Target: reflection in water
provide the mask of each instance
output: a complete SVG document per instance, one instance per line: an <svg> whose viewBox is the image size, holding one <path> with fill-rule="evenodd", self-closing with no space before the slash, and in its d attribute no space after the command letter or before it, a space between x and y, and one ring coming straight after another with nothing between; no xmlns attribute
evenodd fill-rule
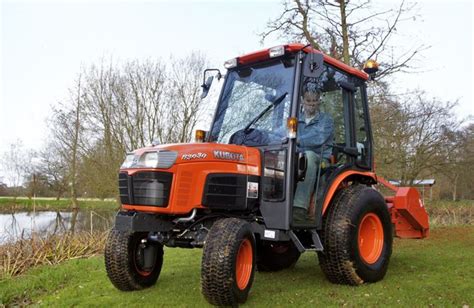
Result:
<svg viewBox="0 0 474 308"><path fill-rule="evenodd" d="M109 230L113 224L116 211L84 211L62 212L44 211L46 212L20 212L9 214L0 214L0 245L6 243L15 241L22 238L30 238L32 234L43 236L53 234L61 234L67 232L90 231L88 232Z"/></svg>

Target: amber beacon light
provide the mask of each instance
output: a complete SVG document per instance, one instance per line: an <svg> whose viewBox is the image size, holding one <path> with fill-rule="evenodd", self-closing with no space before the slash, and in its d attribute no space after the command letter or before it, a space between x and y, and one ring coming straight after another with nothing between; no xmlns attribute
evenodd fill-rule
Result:
<svg viewBox="0 0 474 308"><path fill-rule="evenodd" d="M379 70L379 65L375 60L369 59L369 61L368 59L364 65L363 70L368 74L372 76L373 75Z"/></svg>
<svg viewBox="0 0 474 308"><path fill-rule="evenodd" d="M206 136L206 132L203 130L196 130L195 135L195 142L201 143L204 142Z"/></svg>
<svg viewBox="0 0 474 308"><path fill-rule="evenodd" d="M287 119L288 137L292 139L296 138L297 134L297 131L298 121L296 117L291 117Z"/></svg>

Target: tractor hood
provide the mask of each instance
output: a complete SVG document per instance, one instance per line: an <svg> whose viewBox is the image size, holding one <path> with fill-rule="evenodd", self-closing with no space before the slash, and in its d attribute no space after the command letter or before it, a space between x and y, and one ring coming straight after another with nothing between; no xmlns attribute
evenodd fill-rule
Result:
<svg viewBox="0 0 474 308"><path fill-rule="evenodd" d="M129 156L133 157L133 163L127 166L122 165L122 169L150 169L150 167L145 167L139 163L142 159L148 153L158 152L158 162L162 156L168 159L175 158L174 163L166 168L157 167L160 169L167 169L176 165L194 163L221 163L226 162L241 165L248 167L255 167L258 171L260 163L260 153L259 149L243 146L213 143L189 143L187 144L166 144L141 148L134 151Z"/></svg>

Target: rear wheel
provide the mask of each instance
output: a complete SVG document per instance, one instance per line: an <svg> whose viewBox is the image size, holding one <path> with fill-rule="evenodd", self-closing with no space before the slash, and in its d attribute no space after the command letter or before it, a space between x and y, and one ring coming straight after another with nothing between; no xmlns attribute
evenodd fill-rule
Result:
<svg viewBox="0 0 474 308"><path fill-rule="evenodd" d="M151 244L147 242L148 233L134 233L115 230L111 230L107 239L105 251L105 262L107 274L114 286L120 290L125 291L129 291L138 290L149 287L155 284L160 274L163 261L163 246L155 243Z"/></svg>
<svg viewBox="0 0 474 308"><path fill-rule="evenodd" d="M203 251L201 275L201 282L202 292L208 302L215 305L234 305L245 302L252 284L255 270L255 238L250 226L246 221L234 218L225 218L214 223L207 236Z"/></svg>
<svg viewBox="0 0 474 308"><path fill-rule="evenodd" d="M257 251L257 267L258 271L266 272L271 271L277 271L293 266L298 260L300 256L300 253L296 247L292 242L277 242L261 241Z"/></svg>
<svg viewBox="0 0 474 308"><path fill-rule="evenodd" d="M359 185L353 185L340 191L335 197L323 220L322 240L324 251L318 253L319 261L322 270L330 281L334 283L353 285L357 285L367 282L375 282L383 279L386 273L391 255L393 238L391 221L389 213L383 197L380 193L370 187Z"/></svg>

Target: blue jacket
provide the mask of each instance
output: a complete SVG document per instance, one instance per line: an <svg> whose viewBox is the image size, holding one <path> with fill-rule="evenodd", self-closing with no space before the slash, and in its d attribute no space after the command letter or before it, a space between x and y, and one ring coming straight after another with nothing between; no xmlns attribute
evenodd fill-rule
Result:
<svg viewBox="0 0 474 308"><path fill-rule="evenodd" d="M334 122L331 116L326 113L319 112L307 125L304 120L299 120L298 124L297 137L299 150L305 151L310 150L320 155L322 146L325 145L332 145L334 137ZM322 154L323 158L329 159L332 153L332 148L324 146Z"/></svg>

